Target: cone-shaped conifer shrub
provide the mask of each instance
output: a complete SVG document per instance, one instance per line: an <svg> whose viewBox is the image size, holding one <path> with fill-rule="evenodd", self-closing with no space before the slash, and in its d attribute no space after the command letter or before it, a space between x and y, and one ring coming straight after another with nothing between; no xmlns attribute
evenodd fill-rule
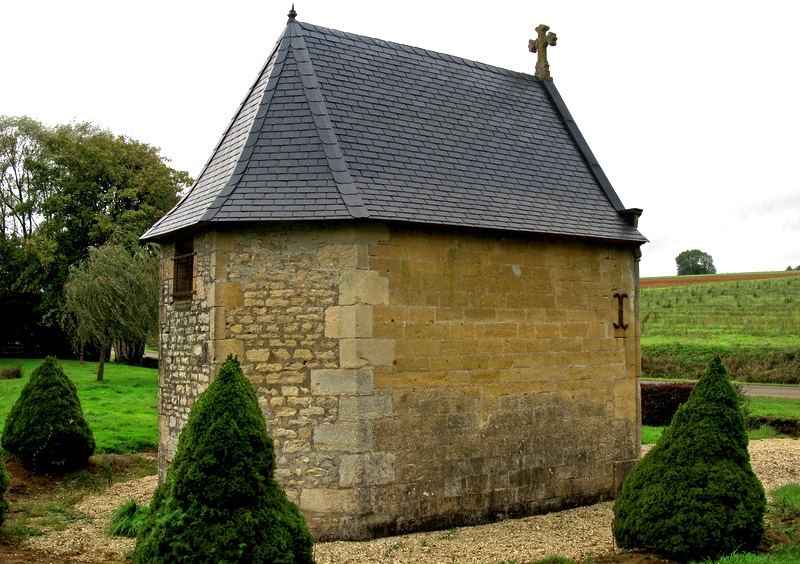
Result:
<svg viewBox="0 0 800 564"><path fill-rule="evenodd" d="M274 479L275 454L253 387L244 375L236 359L229 356L213 382L194 404L179 439L176 454L165 480L154 494L146 520L137 537L134 561L140 563L214 562L219 563L313 563L312 540L302 516Z"/></svg>
<svg viewBox="0 0 800 564"><path fill-rule="evenodd" d="M5 494L9 486L10 482L3 459L0 456L0 526L4 522L5 514L8 507L8 503L5 498Z"/></svg>
<svg viewBox="0 0 800 564"><path fill-rule="evenodd" d="M687 402L680 407L655 447L638 464L624 482L621 494L614 506L613 534L621 548L647 548L677 560L713 558L739 551L747 551L755 548L764 533L765 496L763 487L751 469L746 430L737 392L728 380L727 373L719 358L715 358L692 392Z"/></svg>
<svg viewBox="0 0 800 564"><path fill-rule="evenodd" d="M48 357L34 370L11 409L5 423L2 436L2 445L6 450L19 456L25 467L36 472L66 471L80 467L85 464L94 451L95 445L93 434L84 417L75 386L54 357Z"/></svg>

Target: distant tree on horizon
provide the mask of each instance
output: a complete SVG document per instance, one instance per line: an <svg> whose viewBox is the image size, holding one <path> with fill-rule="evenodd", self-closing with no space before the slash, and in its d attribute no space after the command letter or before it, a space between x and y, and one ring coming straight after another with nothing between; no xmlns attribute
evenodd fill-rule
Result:
<svg viewBox="0 0 800 564"><path fill-rule="evenodd" d="M684 251L676 257L677 271L677 275L691 275L716 274L716 269L713 263L713 259L710 254L704 252L697 249Z"/></svg>

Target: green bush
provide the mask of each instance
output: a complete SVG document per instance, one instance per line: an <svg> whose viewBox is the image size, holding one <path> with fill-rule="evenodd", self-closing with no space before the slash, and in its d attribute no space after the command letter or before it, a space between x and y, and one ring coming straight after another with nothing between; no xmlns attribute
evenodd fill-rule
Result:
<svg viewBox="0 0 800 564"><path fill-rule="evenodd" d="M763 487L751 469L744 420L736 391L729 381L726 371L719 358L714 358L694 389L688 401L678 409L673 419L654 448L638 464L624 482L622 491L614 506L613 534L621 548L646 548L677 560L711 558L756 548L764 532L764 516L766 501Z"/></svg>
<svg viewBox="0 0 800 564"><path fill-rule="evenodd" d="M0 526L4 522L5 514L8 507L8 503L5 499L5 493L9 486L10 482L3 459L0 456Z"/></svg>
<svg viewBox="0 0 800 564"><path fill-rule="evenodd" d="M94 452L95 446L93 434L84 417L74 384L63 370L55 358L48 357L34 370L11 409L5 423L2 436L2 448L19 456L25 467L36 472L65 471L82 466Z"/></svg>
<svg viewBox="0 0 800 564"><path fill-rule="evenodd" d="M229 356L213 382L194 404L179 439L176 454L164 483L154 493L147 518L138 536L133 562L142 563L216 562L225 563L313 563L312 540L302 516L274 479L275 455L253 387L243 374L237 360Z"/></svg>

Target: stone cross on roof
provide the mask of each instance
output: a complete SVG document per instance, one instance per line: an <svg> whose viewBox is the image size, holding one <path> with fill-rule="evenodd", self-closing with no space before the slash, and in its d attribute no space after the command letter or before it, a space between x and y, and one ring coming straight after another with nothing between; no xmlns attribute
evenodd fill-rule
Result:
<svg viewBox="0 0 800 564"><path fill-rule="evenodd" d="M546 80L552 81L549 70L549 64L547 60L547 45L556 46L557 37L555 33L547 33L550 29L548 25L541 24L535 28L538 35L536 39L530 39L528 45L529 51L538 54L535 76L543 81Z"/></svg>

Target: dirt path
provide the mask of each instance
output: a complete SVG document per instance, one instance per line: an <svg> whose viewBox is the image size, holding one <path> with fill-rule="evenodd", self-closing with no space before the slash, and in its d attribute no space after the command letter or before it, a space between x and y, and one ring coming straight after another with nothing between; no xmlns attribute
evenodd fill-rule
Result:
<svg viewBox="0 0 800 564"><path fill-rule="evenodd" d="M750 385L742 385L745 394L749 396L782 398L795 399L800 399L800 386L772 386ZM796 415L800 418L800 412Z"/></svg>
<svg viewBox="0 0 800 564"><path fill-rule="evenodd" d="M800 272L794 271L785 271L783 272L751 273L739 274L701 275L692 275L661 277L643 278L639 281L641 289L674 286L679 286L720 282L777 278L800 275Z"/></svg>

